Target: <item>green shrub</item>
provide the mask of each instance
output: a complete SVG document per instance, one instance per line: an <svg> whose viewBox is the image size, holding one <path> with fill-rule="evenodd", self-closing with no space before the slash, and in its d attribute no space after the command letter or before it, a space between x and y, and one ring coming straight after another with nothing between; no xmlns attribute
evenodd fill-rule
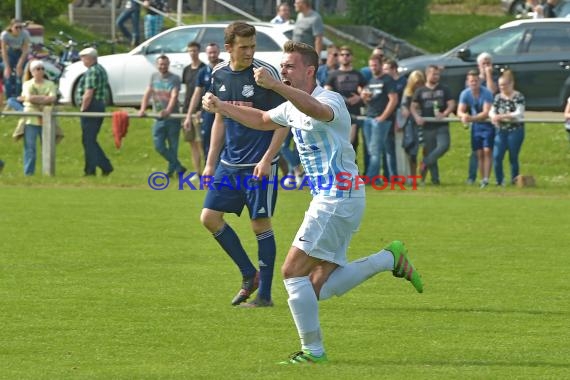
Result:
<svg viewBox="0 0 570 380"><path fill-rule="evenodd" d="M413 32L416 28L424 23L427 19L429 14L428 7L430 0L349 0L348 5L349 15L354 24L369 25L390 33L401 36L405 36Z"/></svg>
<svg viewBox="0 0 570 380"><path fill-rule="evenodd" d="M21 1L22 5L22 16L23 20L32 20L39 23L42 23L51 18L56 17L65 12L68 6L68 2L61 0L44 0L40 1ZM0 2L0 13L3 18L10 19L14 17L15 13L15 0L4 0Z"/></svg>

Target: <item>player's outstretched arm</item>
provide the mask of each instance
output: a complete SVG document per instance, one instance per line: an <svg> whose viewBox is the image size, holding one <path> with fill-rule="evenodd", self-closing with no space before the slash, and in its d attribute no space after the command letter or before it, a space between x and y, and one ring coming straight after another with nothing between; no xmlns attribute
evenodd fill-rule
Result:
<svg viewBox="0 0 570 380"><path fill-rule="evenodd" d="M321 102L312 96L309 92L298 89L277 80L271 75L267 69L263 68L256 68L254 72L256 83L261 86L272 90L291 102L297 109L308 116L318 120L327 122L332 120L334 117L334 113L331 107Z"/></svg>
<svg viewBox="0 0 570 380"><path fill-rule="evenodd" d="M202 105L205 110L209 112L215 112L232 119L250 128L260 130L274 130L282 127L272 121L268 113L252 107L239 106L221 101L216 96L209 92L202 97Z"/></svg>

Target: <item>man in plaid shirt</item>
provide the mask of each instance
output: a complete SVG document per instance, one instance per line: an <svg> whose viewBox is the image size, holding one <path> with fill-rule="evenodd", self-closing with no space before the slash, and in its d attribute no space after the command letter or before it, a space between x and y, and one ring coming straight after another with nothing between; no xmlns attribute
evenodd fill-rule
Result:
<svg viewBox="0 0 570 380"><path fill-rule="evenodd" d="M83 63L88 69L81 79L78 88L78 95L77 104L80 104L80 112L104 112L108 88L108 78L105 70L97 61L98 54L96 49L92 48L87 48L80 51L80 56ZM103 176L108 176L113 170L111 163L100 146L97 141L97 136L103 122L103 117L81 117L80 119L82 130L82 141L84 149L85 159L84 176L95 176L97 167L101 168Z"/></svg>

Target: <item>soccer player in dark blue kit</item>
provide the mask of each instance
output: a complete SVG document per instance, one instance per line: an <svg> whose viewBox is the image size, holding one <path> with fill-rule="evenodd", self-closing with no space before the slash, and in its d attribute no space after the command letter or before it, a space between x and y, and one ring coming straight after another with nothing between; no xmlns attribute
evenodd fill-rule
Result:
<svg viewBox="0 0 570 380"><path fill-rule="evenodd" d="M216 114L211 133L210 149L202 176L215 176L206 195L200 221L210 231L221 246L239 268L243 278L241 288L232 301L233 306L259 307L272 306L271 288L276 251L276 245L271 223L271 219L276 204L277 186L271 181L253 183L249 186L236 186L236 182L242 183L245 176L266 177L273 179L277 174L278 152L288 131L284 128L279 131L257 131L246 127L229 118ZM219 64L213 69L210 91L223 101L268 111L285 101L281 96L256 84L253 69L263 67L270 71L276 78L280 78L277 70L269 64L253 58L256 42L255 27L243 22L234 22L225 29L225 49L230 55L230 60ZM240 215L244 206L248 207L253 232L257 235L259 272L249 258L236 233L224 220L224 213L234 213ZM245 302L259 286L257 297L249 303ZM227 184L229 179L234 186L220 185Z"/></svg>

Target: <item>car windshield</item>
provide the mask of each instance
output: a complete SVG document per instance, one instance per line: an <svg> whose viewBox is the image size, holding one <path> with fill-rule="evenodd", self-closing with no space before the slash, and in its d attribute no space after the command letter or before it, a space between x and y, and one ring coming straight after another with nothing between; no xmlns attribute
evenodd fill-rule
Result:
<svg viewBox="0 0 570 380"><path fill-rule="evenodd" d="M185 28L172 31L163 35L150 42L146 50L148 54L157 54L180 53L186 52L188 42L196 39L201 28Z"/></svg>
<svg viewBox="0 0 570 380"><path fill-rule="evenodd" d="M458 49L467 48L471 51L471 56L475 57L483 52L487 52L495 56L513 55L518 52L525 33L525 29L513 28L507 29L500 29L483 35L461 45L447 54L449 56L456 56Z"/></svg>

